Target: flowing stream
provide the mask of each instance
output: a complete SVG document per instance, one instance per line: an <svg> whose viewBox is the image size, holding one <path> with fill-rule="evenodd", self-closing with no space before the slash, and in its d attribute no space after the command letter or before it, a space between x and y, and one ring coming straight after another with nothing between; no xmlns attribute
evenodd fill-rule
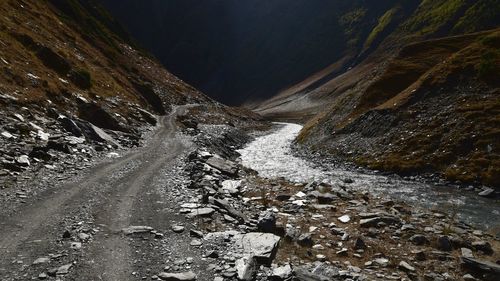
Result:
<svg viewBox="0 0 500 281"><path fill-rule="evenodd" d="M422 207L439 209L447 213L456 211L459 218L464 221L485 229L500 227L500 205L498 201L480 197L474 193L461 190L454 186L440 186L413 181L407 181L395 176L385 176L354 171L343 168L316 165L308 160L294 156L291 146L293 141L302 129L301 125L286 123L279 123L279 127L266 135L258 137L242 149L238 151L241 155L242 165L257 171L260 176L271 179L282 177L290 181L300 183L315 181L336 185L340 184L345 185L344 180L348 178L355 182L348 184L350 188L369 191L370 193L404 201L410 204L417 204Z"/></svg>

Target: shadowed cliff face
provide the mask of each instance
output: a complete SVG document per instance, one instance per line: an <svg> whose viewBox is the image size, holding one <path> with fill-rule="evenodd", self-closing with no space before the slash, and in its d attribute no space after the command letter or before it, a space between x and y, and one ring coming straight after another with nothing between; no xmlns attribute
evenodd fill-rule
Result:
<svg viewBox="0 0 500 281"><path fill-rule="evenodd" d="M173 72L218 100L231 104L240 104L244 102L266 99L283 89L326 67L352 51L351 47L358 48L363 42L356 39L366 36L381 14L391 7L395 1L377 1L376 5L358 1L281 0L269 1L260 0L246 1L184 1L132 1L102 0L136 38L139 42L149 49Z"/></svg>

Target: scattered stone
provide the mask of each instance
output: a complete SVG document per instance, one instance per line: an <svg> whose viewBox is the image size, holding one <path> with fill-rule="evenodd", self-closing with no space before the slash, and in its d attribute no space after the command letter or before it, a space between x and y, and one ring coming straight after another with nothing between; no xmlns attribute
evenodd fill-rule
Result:
<svg viewBox="0 0 500 281"><path fill-rule="evenodd" d="M317 254L319 255L316 255L316 259L323 262L324 261L326 261L326 256L321 254Z"/></svg>
<svg viewBox="0 0 500 281"><path fill-rule="evenodd" d="M37 259L31 264L35 265L47 263L51 260L50 259L46 257L42 257Z"/></svg>
<svg viewBox="0 0 500 281"><path fill-rule="evenodd" d="M73 242L70 244L70 248L74 250L78 250L82 248L82 243L80 242Z"/></svg>
<svg viewBox="0 0 500 281"><path fill-rule="evenodd" d="M193 237L200 238L200 239L204 237L203 232L197 230L191 229L190 232L190 236Z"/></svg>
<svg viewBox="0 0 500 281"><path fill-rule="evenodd" d="M273 212L271 211L267 211L260 214L257 226L259 231L261 232L270 233L274 233L276 230L276 218Z"/></svg>
<svg viewBox="0 0 500 281"><path fill-rule="evenodd" d="M5 131L1 133L2 136L7 139L13 138L14 136L8 132Z"/></svg>
<svg viewBox="0 0 500 281"><path fill-rule="evenodd" d="M56 275L64 275L68 274L70 269L73 265L74 264L65 264L67 265L60 266L56 271Z"/></svg>
<svg viewBox="0 0 500 281"><path fill-rule="evenodd" d="M472 250L471 250L467 248L461 248L461 256L467 258L474 258Z"/></svg>
<svg viewBox="0 0 500 281"><path fill-rule="evenodd" d="M495 193L495 190L491 188L486 188L482 190L478 195L484 197L491 198L489 197L494 197Z"/></svg>
<svg viewBox="0 0 500 281"><path fill-rule="evenodd" d="M195 247L199 247L204 244L203 243L201 240L197 239L193 239L190 243L190 245Z"/></svg>
<svg viewBox="0 0 500 281"><path fill-rule="evenodd" d="M235 267L237 271L237 275L239 280L249 281L254 280L256 265L255 259L252 257L244 257L235 261Z"/></svg>
<svg viewBox="0 0 500 281"><path fill-rule="evenodd" d="M414 244L419 246L430 243L429 242L429 240L423 235L422 235L416 234L418 235L414 235L408 240L410 241Z"/></svg>
<svg viewBox="0 0 500 281"><path fill-rule="evenodd" d="M386 258L378 258L374 260L374 262L381 266L385 267L386 266L389 264L389 260Z"/></svg>
<svg viewBox="0 0 500 281"><path fill-rule="evenodd" d="M343 248L335 253L337 254L335 255L342 256L347 256L348 254L348 250L347 248Z"/></svg>
<svg viewBox="0 0 500 281"><path fill-rule="evenodd" d="M448 252L452 250L452 244L448 236L440 236L437 241L437 248L440 250Z"/></svg>
<svg viewBox="0 0 500 281"><path fill-rule="evenodd" d="M348 223L351 219L349 215L344 215L340 217L337 219L343 223Z"/></svg>
<svg viewBox="0 0 500 281"><path fill-rule="evenodd" d="M415 259L418 261L425 261L427 259L426 255L424 251L416 251L415 254Z"/></svg>
<svg viewBox="0 0 500 281"><path fill-rule="evenodd" d="M79 240L84 241L86 241L90 239L90 235L85 233L79 233L78 236Z"/></svg>
<svg viewBox="0 0 500 281"><path fill-rule="evenodd" d="M154 230L152 229L154 228L147 226L132 226L122 229L122 232L126 235L138 234L143 233L149 233Z"/></svg>
<svg viewBox="0 0 500 281"><path fill-rule="evenodd" d="M365 243L361 238L357 238L355 242L354 249L357 250L365 250L367 247Z"/></svg>
<svg viewBox="0 0 500 281"><path fill-rule="evenodd" d="M231 161L227 160L217 157L210 157L206 162L208 165L219 170L224 173L228 174L229 175L236 175L237 173L237 167L235 163Z"/></svg>
<svg viewBox="0 0 500 281"><path fill-rule="evenodd" d="M175 273L169 273L163 272L159 274L158 273L158 277L162 280L169 281L193 281L197 280L197 275L194 273L190 271L189 272Z"/></svg>
<svg viewBox="0 0 500 281"><path fill-rule="evenodd" d="M410 272L414 272L415 270L415 268L406 262L405 261L401 261L399 264L398 268L404 271Z"/></svg>
<svg viewBox="0 0 500 281"><path fill-rule="evenodd" d="M182 233L185 229L185 227L180 225L174 225L171 227L173 232L178 233Z"/></svg>
<svg viewBox="0 0 500 281"><path fill-rule="evenodd" d="M30 166L29 156L25 155L22 155L17 158L16 157L16 162L21 166L26 167Z"/></svg>
<svg viewBox="0 0 500 281"><path fill-rule="evenodd" d="M273 234L267 233L259 233L255 232L241 235L234 236L235 245L238 249L242 249L243 254L247 256L253 256L257 262L264 264L270 264L275 256L280 239L280 237Z"/></svg>
<svg viewBox="0 0 500 281"><path fill-rule="evenodd" d="M487 261L483 261L476 259L472 258L462 257L462 260L465 266L466 267L472 270L477 270L477 271L486 273L495 274L498 276L500 275L500 265Z"/></svg>
<svg viewBox="0 0 500 281"><path fill-rule="evenodd" d="M188 217L194 218L195 217L208 217L212 216L215 211L213 208L200 208L196 209L193 209L188 215Z"/></svg>
<svg viewBox="0 0 500 281"><path fill-rule="evenodd" d="M297 244L304 247L309 247L313 246L314 242L313 243L312 237L310 233L303 233L305 234L301 234L297 239Z"/></svg>
<svg viewBox="0 0 500 281"><path fill-rule="evenodd" d="M480 251L487 255L490 255L494 253L494 252L490 243L485 241L476 241L472 243L472 247L477 251Z"/></svg>
<svg viewBox="0 0 500 281"><path fill-rule="evenodd" d="M271 276L270 274L270 279L274 281L278 281L285 280L291 277L292 273L292 268L289 263L287 265L279 267L273 269Z"/></svg>
<svg viewBox="0 0 500 281"><path fill-rule="evenodd" d="M397 224L401 223L400 222L400 219L396 217L388 216L385 216L381 217L377 217L365 219L361 219L360 222L360 226L363 227L375 227L379 225L379 223L382 223L390 225Z"/></svg>

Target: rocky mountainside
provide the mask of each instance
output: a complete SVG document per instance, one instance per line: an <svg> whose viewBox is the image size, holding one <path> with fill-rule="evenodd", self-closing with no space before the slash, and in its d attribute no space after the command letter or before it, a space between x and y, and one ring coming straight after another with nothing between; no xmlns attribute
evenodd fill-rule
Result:
<svg viewBox="0 0 500 281"><path fill-rule="evenodd" d="M167 71L149 54L136 47L123 29L109 16L107 12L93 1L65 0L21 1L8 0L0 4L2 15L0 22L0 132L2 176L2 183L10 177L32 166L55 168L50 164L56 161L74 163L113 148L138 146L142 132L149 126L156 124L156 116L169 112L174 105L196 103L203 104L210 110L221 113L218 122L227 122L229 109L218 104Z"/></svg>
<svg viewBox="0 0 500 281"><path fill-rule="evenodd" d="M322 79L330 79L360 61L378 47L383 40L392 34L404 43L403 36L429 37L473 31L494 26L497 19L491 7L499 3L495 0L468 1L464 0L445 0L433 1L411 0L361 1L282 0L266 1L262 0L240 1L223 0L219 1L166 1L102 0L110 10L144 46L149 49L173 72L211 96L226 103L238 104L264 100L318 72ZM404 23L405 33L393 32Z"/></svg>

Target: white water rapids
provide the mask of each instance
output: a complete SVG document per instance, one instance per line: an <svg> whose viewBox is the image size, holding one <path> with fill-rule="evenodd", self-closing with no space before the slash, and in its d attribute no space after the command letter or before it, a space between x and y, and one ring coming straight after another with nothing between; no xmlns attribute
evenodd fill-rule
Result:
<svg viewBox="0 0 500 281"><path fill-rule="evenodd" d="M500 226L500 204L494 200L482 198L473 193L460 190L452 186L436 186L413 181L406 181L396 176L384 176L348 170L344 168L333 167L319 163L313 163L308 160L293 155L291 146L293 141L302 129L301 125L280 122L278 128L263 136L258 137L242 149L238 151L241 155L241 160L243 165L256 171L263 177L273 179L282 177L292 182L303 183L314 181L327 183L333 185L343 185L353 189L369 191L374 194L404 201L411 204L418 204L424 207L432 207L448 212L452 209L456 209L460 218L465 221L486 228ZM345 184L343 179L351 179L355 182L349 184Z"/></svg>

